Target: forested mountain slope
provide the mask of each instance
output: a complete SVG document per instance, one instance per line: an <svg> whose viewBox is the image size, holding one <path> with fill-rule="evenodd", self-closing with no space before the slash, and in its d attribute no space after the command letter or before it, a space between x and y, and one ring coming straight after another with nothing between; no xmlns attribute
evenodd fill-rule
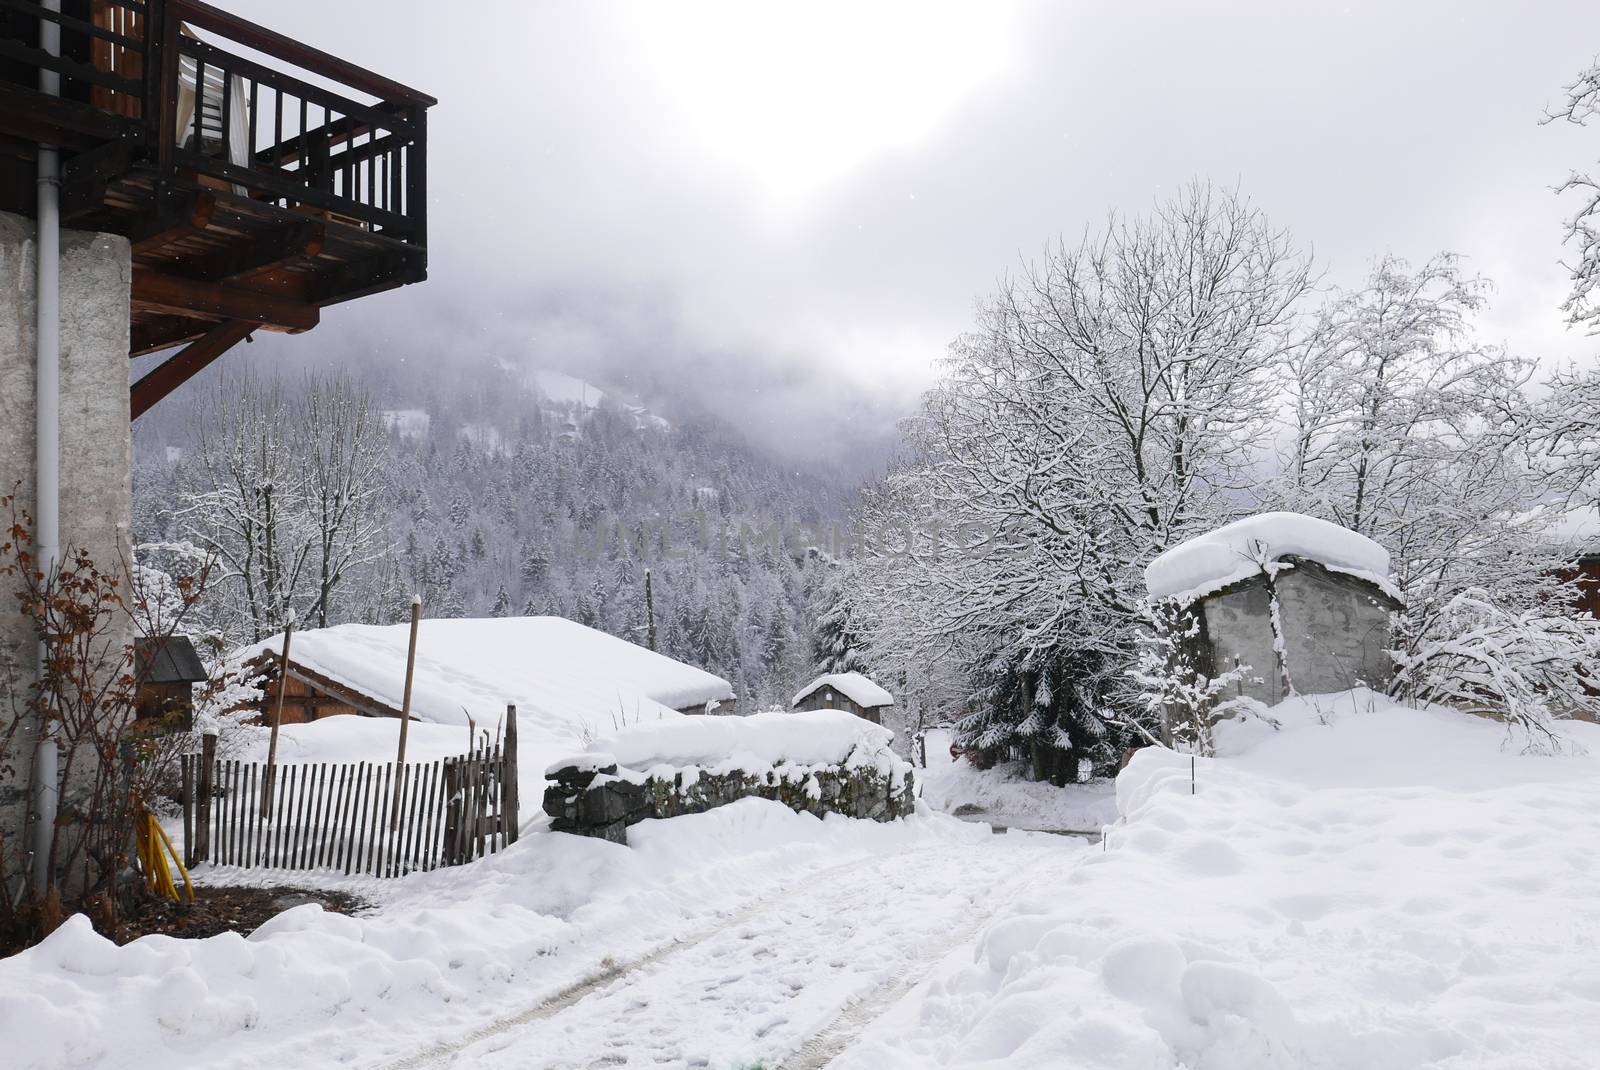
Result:
<svg viewBox="0 0 1600 1070"><path fill-rule="evenodd" d="M812 602L828 563L808 549L845 521L848 493L843 480L799 471L753 449L705 413L670 420L574 378L499 361L452 362L448 377L414 362L350 371L350 390L370 395L380 462L382 529L372 561L354 570L329 603L329 622L399 620L412 591L420 593L429 616L558 614L640 643L649 643L653 615L657 649L729 678L743 711L783 701L812 670ZM135 542L203 541L217 519L195 505L211 489L205 459L223 448L200 433L218 413L222 391L257 390L283 395L285 412L328 384L293 374L251 384L237 373L167 402L169 407L136 427ZM216 600L211 624L231 642L253 639L248 623ZM236 575L218 583L241 585Z"/></svg>

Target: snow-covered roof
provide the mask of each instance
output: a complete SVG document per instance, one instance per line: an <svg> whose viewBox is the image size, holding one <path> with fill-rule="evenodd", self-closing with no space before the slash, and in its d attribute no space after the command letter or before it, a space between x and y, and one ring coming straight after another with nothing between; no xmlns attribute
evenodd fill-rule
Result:
<svg viewBox="0 0 1600 1070"><path fill-rule="evenodd" d="M1188 600L1202 596L1262 571L1264 565L1292 556L1308 559L1334 570L1355 575L1394 594L1390 580L1390 557L1386 550L1368 537L1324 520L1292 512L1269 512L1236 521L1170 548L1149 563L1144 572L1148 595L1154 599L1174 597Z"/></svg>
<svg viewBox="0 0 1600 1070"><path fill-rule="evenodd" d="M572 738L617 730L622 724L680 716L674 711L733 699L732 685L720 677L564 618L545 616L471 619L427 619L420 622L412 705L412 715L425 721L465 724L469 716L481 725L492 725L503 717L507 703L517 705L519 724L552 735ZM293 634L290 660L301 667L398 710L401 706L410 625L373 626L349 624ZM282 649L281 634L235 653L237 662Z"/></svg>
<svg viewBox="0 0 1600 1070"><path fill-rule="evenodd" d="M837 690L859 706L866 708L893 705L894 701L890 693L863 674L855 672L820 675L794 696L791 705L797 704L820 688L827 686Z"/></svg>

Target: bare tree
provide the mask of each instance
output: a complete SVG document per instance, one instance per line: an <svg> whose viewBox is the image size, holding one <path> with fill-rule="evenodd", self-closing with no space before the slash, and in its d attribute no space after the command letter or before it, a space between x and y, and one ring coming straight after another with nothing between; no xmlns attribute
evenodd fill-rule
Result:
<svg viewBox="0 0 1600 1070"><path fill-rule="evenodd" d="M367 592L349 590L356 579L394 577L395 569L382 567L392 551L384 507L388 473L388 440L369 396L344 378L310 378L297 398L288 398L281 387L248 377L222 381L194 430L196 460L177 515L187 535L216 553L224 569L217 582L216 618L226 636L235 641L257 641L281 629L288 610L323 627L337 621L342 600L359 607L358 615L367 616Z"/></svg>

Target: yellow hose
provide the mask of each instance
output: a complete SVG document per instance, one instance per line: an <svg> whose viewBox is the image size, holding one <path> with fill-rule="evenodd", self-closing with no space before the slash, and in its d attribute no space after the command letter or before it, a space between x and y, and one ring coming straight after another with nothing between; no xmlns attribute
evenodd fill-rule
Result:
<svg viewBox="0 0 1600 1070"><path fill-rule="evenodd" d="M154 814L146 811L142 820L136 827L136 852L148 889L176 902L180 897L167 862L168 854L182 877L184 888L184 898L191 902L194 898L194 889L189 875L172 843Z"/></svg>

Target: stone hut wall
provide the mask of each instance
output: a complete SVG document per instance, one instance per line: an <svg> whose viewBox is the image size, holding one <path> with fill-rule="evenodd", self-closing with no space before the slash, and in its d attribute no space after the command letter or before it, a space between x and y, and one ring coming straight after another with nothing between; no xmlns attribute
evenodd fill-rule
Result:
<svg viewBox="0 0 1600 1070"><path fill-rule="evenodd" d="M886 822L909 815L914 811L914 778L910 769L896 775L871 767L858 768L832 767L787 770L780 768L761 773L730 772L715 774L696 769L678 770L672 776L620 777L615 764L596 769L571 766L554 771L544 793L544 810L552 817L552 829L626 843L626 827L648 818L663 818L703 812L750 796L781 802L796 811L821 815L829 813Z"/></svg>
<svg viewBox="0 0 1600 1070"><path fill-rule="evenodd" d="M1376 586L1359 578L1324 568L1315 562L1294 558L1293 567L1279 570L1270 590L1266 576L1255 576L1199 601L1205 645L1214 673L1227 672L1237 665L1250 665L1253 678L1240 684L1239 693L1269 705L1283 700L1288 690L1279 669L1271 613L1272 588L1276 591L1283 634L1284 668L1297 693L1308 694L1341 691L1361 684L1380 691L1392 680L1393 664L1388 652L1392 644L1391 613L1401 607Z"/></svg>

